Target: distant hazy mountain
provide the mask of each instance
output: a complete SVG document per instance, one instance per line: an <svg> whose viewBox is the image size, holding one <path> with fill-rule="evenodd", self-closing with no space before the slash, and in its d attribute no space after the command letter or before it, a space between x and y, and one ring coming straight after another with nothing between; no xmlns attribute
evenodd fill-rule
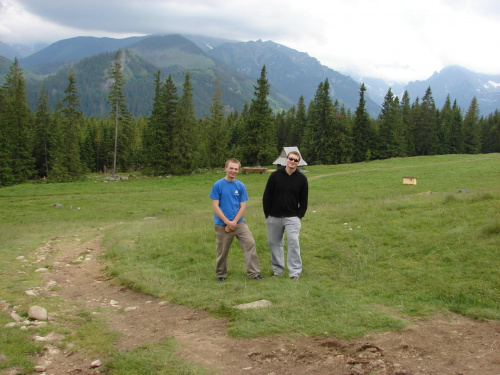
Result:
<svg viewBox="0 0 500 375"><path fill-rule="evenodd" d="M0 42L0 55L9 59L12 60L17 56L18 56L18 54L17 50L13 47L2 42Z"/></svg>
<svg viewBox="0 0 500 375"><path fill-rule="evenodd" d="M267 77L271 85L277 88L286 95L293 103L297 103L302 94L306 104L313 100L320 83L328 79L333 99L339 101L341 105L344 104L353 111L359 105L359 89L361 85L357 83L352 79L320 64L318 60L304 53L270 41L264 42L259 40L249 42L227 43L222 44L206 52L211 56L222 61L239 72L256 79L260 76L262 66L266 65ZM376 116L381 108L369 98L366 98L366 109L371 116Z"/></svg>
<svg viewBox="0 0 500 375"><path fill-rule="evenodd" d="M366 93L374 102L380 106L383 104L385 97L388 92L389 88L391 88L392 94L401 98L403 93L404 93L405 85L397 82L389 83L382 79L376 78L365 77L356 79L359 84L364 83L366 88Z"/></svg>
<svg viewBox="0 0 500 375"><path fill-rule="evenodd" d="M433 98L438 109L442 108L445 103L448 94L453 104L456 99L458 105L462 108L464 115L469 107L474 96L478 99L481 115L486 116L498 109L500 111L500 75L491 75L476 73L459 66L450 66L444 68L440 72L436 72L429 78L425 80L411 82L406 85L399 83L388 83L382 79L374 78L357 78L357 82L364 82L367 89L366 94L380 106L383 104L385 96L390 88L395 96L401 98L405 90L408 91L411 103L414 103L417 98L421 99L430 86Z"/></svg>
<svg viewBox="0 0 500 375"><path fill-rule="evenodd" d="M145 37L133 37L121 39L88 37L74 37L76 38L65 39L52 44L45 48L24 58L19 59L20 65L25 68L32 68L36 67L44 75L43 66L62 66L69 62L74 62L86 57L97 55L104 52L112 52L136 42Z"/></svg>
<svg viewBox="0 0 500 375"><path fill-rule="evenodd" d="M154 76L159 69L162 73L162 82L170 73L181 96L186 72L189 72L194 95L193 99L197 116L201 117L208 115L215 86L216 77L219 77L224 103L228 111L241 110L246 102L250 102L253 96L254 79L237 72L210 57L191 41L178 35L154 36L134 40L126 47L127 55L124 66L124 71L126 83L125 87L130 111L135 115L148 116L151 110L154 92ZM82 110L86 116L94 115L98 116L107 115L109 110L106 98L107 93L105 85L107 70L113 61L116 50L101 53L78 59L81 55L77 56L75 61L67 61L74 57L67 51L64 53L51 46L53 59L49 59L45 53L36 54L43 57L44 65L31 67L33 71L40 72L42 66L47 70L50 65L54 72L44 78L43 82L49 99L49 103L53 108L57 101L63 98L70 69L74 70ZM26 83L30 107L35 108L43 80L39 75L37 80L28 79ZM271 93L273 109L288 108L293 104L283 94L274 88ZM84 51L80 44L97 46L85 38L74 38L71 51ZM25 68L26 75L32 76L30 69ZM103 44L99 43L96 48L100 50Z"/></svg>
<svg viewBox="0 0 500 375"><path fill-rule="evenodd" d="M432 94L437 107L440 108L444 105L448 94L452 102L456 100L458 105L466 112L469 107L474 96L477 98L481 115L486 116L491 113L500 108L500 75L490 75L475 73L459 66L450 66L443 69L438 73L434 73L430 78L424 81L420 81L410 82L406 87L410 97L413 102L417 97L421 99L429 86L431 88Z"/></svg>
<svg viewBox="0 0 500 375"><path fill-rule="evenodd" d="M189 71L194 83L195 104L201 105L197 114L208 114L216 75L220 78L224 104L230 109L242 110L244 102L250 102L253 97L254 86L264 64L266 66L268 79L271 86L270 102L273 109L287 109L298 102L299 96L303 95L307 105L313 99L319 83L328 78L333 98L354 111L359 101L359 85L350 78L322 65L314 58L279 44L261 41L244 43L231 42L226 40L201 36L159 35L120 39L107 38L79 37L59 41L38 52L20 60L21 66L41 76L49 75L45 82L46 88L50 89L51 76L61 71L64 67L106 52L113 52L121 48L129 49L146 62L155 66L165 74L174 74L178 85L183 84L179 77ZM373 117L378 114L379 108L376 103L367 98L366 109ZM36 102L36 95L31 94L32 99ZM89 77L84 82L94 79Z"/></svg>
<svg viewBox="0 0 500 375"><path fill-rule="evenodd" d="M141 87L141 93L128 92L129 101L138 100L140 104L135 105L134 114L149 115L154 86L147 95L144 90L152 83L154 71L161 70L163 79L171 73L180 92L185 73L190 73L194 90L194 100L198 116L208 115L216 77L219 77L225 106L229 110L241 110L245 102L250 102L263 65L266 66L268 80L271 86L270 101L273 109L287 109L296 104L302 94L307 105L313 100L319 84L328 78L332 97L353 111L359 105L359 88L363 82L366 87L366 109L372 117L377 118L389 86L395 95L401 97L405 89L409 92L411 102L422 97L430 85L437 106L441 108L448 94L466 111L473 97L477 97L482 115L487 115L500 107L500 77L474 73L459 67L448 67L424 81L411 82L405 87L399 83L389 83L377 78L352 78L320 64L318 60L304 53L270 41L236 42L217 38L189 35L151 35L124 39L81 37L62 40L18 60L31 79L27 87L31 106L35 106L42 80L48 91L62 95L59 89L53 91L51 87L65 81L61 77L68 74L70 65L91 76L76 77L79 90L89 95L97 95L101 102L104 93L100 92L106 67L99 64L120 48L129 49L131 58L126 80L130 87ZM12 60L14 56L20 56L21 46L12 47L0 42L0 54ZM86 114L100 115L106 112L105 105L100 106L100 112L95 113L95 103L86 108L86 101L93 102L91 97L80 98ZM1 60L3 65L5 70L6 60ZM4 79L0 71L0 81ZM92 85L91 89L82 85Z"/></svg>
<svg viewBox="0 0 500 375"><path fill-rule="evenodd" d="M28 46L20 44L16 44L10 45L4 43L0 41L0 55L8 58L13 61L16 56L19 60L20 59L27 56L32 54L48 46L44 43L38 43L33 46Z"/></svg>

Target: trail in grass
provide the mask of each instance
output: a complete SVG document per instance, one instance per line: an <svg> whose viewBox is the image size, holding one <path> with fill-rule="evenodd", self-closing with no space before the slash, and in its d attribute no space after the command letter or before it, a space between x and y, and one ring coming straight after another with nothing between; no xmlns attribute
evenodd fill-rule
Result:
<svg viewBox="0 0 500 375"><path fill-rule="evenodd" d="M59 312L49 312L52 326L61 328L70 321L69 316L87 312L104 315L110 327L121 335L116 343L118 350L127 351L148 343L158 342L173 337L179 344L178 357L189 363L200 365L221 375L248 374L314 374L318 375L373 374L426 374L430 373L449 374L465 373L472 375L500 373L499 346L500 322L479 323L457 316L442 317L427 320L413 319L411 325L403 331L373 334L356 340L346 341L330 337L317 338L286 336L274 338L238 339L227 335L227 320L212 318L207 312L175 304L136 292L118 284L105 273L105 264L100 256L104 250L99 230L86 231L85 237L89 240L81 240L78 233L54 238L38 250L36 256L51 264L50 272L45 275L45 286L39 289L42 296L61 300ZM38 364L45 366L45 374L98 374L100 368L90 368L90 364L95 358L82 348L78 350L69 343L63 349L58 342L64 338L59 334L55 343L47 338L46 349ZM66 326L68 339L77 327ZM105 362L107 358L97 358Z"/></svg>

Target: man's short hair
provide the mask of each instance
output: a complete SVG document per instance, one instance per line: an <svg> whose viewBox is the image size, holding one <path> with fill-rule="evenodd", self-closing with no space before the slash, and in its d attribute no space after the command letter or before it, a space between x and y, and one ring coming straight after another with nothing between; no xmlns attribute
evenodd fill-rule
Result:
<svg viewBox="0 0 500 375"><path fill-rule="evenodd" d="M287 156L287 158L292 154L296 155L297 156L298 156L299 161L301 160L301 156L299 152L297 151L290 151Z"/></svg>
<svg viewBox="0 0 500 375"><path fill-rule="evenodd" d="M235 158L231 158L227 160L225 164L225 168L227 168L229 164L230 163L234 163L238 164L238 165L241 170L241 164L239 160Z"/></svg>

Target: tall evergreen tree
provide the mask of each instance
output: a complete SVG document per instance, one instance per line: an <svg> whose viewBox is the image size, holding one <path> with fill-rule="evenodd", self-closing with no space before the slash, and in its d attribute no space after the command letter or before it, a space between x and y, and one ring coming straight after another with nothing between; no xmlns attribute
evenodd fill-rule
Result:
<svg viewBox="0 0 500 375"><path fill-rule="evenodd" d="M280 151L283 147L288 146L287 142L289 134L289 129L290 131L289 124L286 120L286 112L283 110L276 112L275 119L275 125L276 139L277 147Z"/></svg>
<svg viewBox="0 0 500 375"><path fill-rule="evenodd" d="M307 111L303 95L301 95L297 104L297 108L293 107L293 122L290 130L289 141L289 146L295 146L301 149L301 142L307 122Z"/></svg>
<svg viewBox="0 0 500 375"><path fill-rule="evenodd" d="M125 85L125 79L121 62L124 58L125 54L123 50L116 52L114 63L113 61L108 77L112 81L107 99L111 107L110 113L114 119L115 131L114 147L113 170L113 176L117 171L118 142L119 136L119 125L121 124L123 128L129 125L130 117L126 101L124 85ZM123 148L125 148L125 144L129 144L125 138L125 142L121 142Z"/></svg>
<svg viewBox="0 0 500 375"><path fill-rule="evenodd" d="M475 96L471 101L469 108L464 118L463 124L464 144L464 149L465 153L470 154L476 154L481 152L481 131L479 119L479 109L477 99Z"/></svg>
<svg viewBox="0 0 500 375"><path fill-rule="evenodd" d="M415 156L416 152L414 142L413 135L411 131L412 129L413 115L409 95L407 91L405 91L401 99L400 104L400 109L402 117L403 125L402 123L405 142L404 147L406 151L406 156Z"/></svg>
<svg viewBox="0 0 500 375"><path fill-rule="evenodd" d="M352 132L353 144L353 162L359 162L369 160L372 158L373 148L375 140L375 132L371 124L370 119L365 107L366 103L364 96L366 89L364 83L360 86L359 99L359 103L354 115L354 124Z"/></svg>
<svg viewBox="0 0 500 375"><path fill-rule="evenodd" d="M80 158L82 162L86 167L86 169L92 172L96 172L100 171L97 163L99 146L97 144L97 140L99 139L97 121L95 118L91 118L84 121L84 125L82 130L83 138L82 144L80 150Z"/></svg>
<svg viewBox="0 0 500 375"><path fill-rule="evenodd" d="M50 140L50 135L52 131L51 126L50 128L51 122L48 104L48 99L44 85L43 84L40 93L40 97L38 101L35 114L34 127L33 152L37 172L39 177L46 176L44 177L49 177L49 148L51 147Z"/></svg>
<svg viewBox="0 0 500 375"><path fill-rule="evenodd" d="M81 123L83 115L79 108L80 104L79 98L77 93L76 78L72 69L68 77L68 83L62 105L56 113L56 125L53 136L53 158L51 177L57 181L66 181L73 180L83 175L86 170L80 159L80 139Z"/></svg>
<svg viewBox="0 0 500 375"><path fill-rule="evenodd" d="M156 175L172 173L172 162L169 155L173 144L173 137L172 133L176 119L175 116L177 110L178 100L177 89L170 74L162 86L160 75L160 70L155 76L155 92L152 111L143 134L143 149L145 153L145 157L146 171Z"/></svg>
<svg viewBox="0 0 500 375"><path fill-rule="evenodd" d="M451 121L450 129L449 152L453 154L460 154L464 152L463 127L463 118L461 109L455 99L452 109Z"/></svg>
<svg viewBox="0 0 500 375"><path fill-rule="evenodd" d="M211 155L208 159L208 166L212 168L224 166L225 162L229 155L228 153L229 149L228 149L230 133L224 114L224 107L222 101L222 92L220 86L220 80L217 76L215 87L215 90L212 97L212 103L210 109L210 119L208 119L205 129L206 151L206 155Z"/></svg>
<svg viewBox="0 0 500 375"><path fill-rule="evenodd" d="M343 106L339 109L339 102L336 100L333 107L332 141L332 163L337 164L350 163L352 159L352 139L350 127L351 127L350 121L351 121L345 111L345 107Z"/></svg>
<svg viewBox="0 0 500 375"><path fill-rule="evenodd" d="M324 82L320 83L316 92L313 110L310 114L309 124L311 125L313 130L312 139L313 148L308 151L313 151L312 155L312 160L318 164L333 164L333 102L330 96L330 88L328 80L327 78Z"/></svg>
<svg viewBox="0 0 500 375"><path fill-rule="evenodd" d="M254 86L254 97L250 105L249 114L245 124L245 128L243 154L243 161L250 165L265 165L271 163L277 152L276 137L275 132L274 121L268 99L270 89L270 85L266 77L266 68L263 66L260 77L257 81L257 86Z"/></svg>
<svg viewBox="0 0 500 375"><path fill-rule="evenodd" d="M243 109L240 115L238 115L237 111L233 112L229 117L228 120L231 124L230 129L230 138L229 145L231 155L236 158L245 163L244 159L245 137L246 126L248 119L250 110L250 106L248 102L245 102Z"/></svg>
<svg viewBox="0 0 500 375"><path fill-rule="evenodd" d="M5 78L5 82L0 91L0 185L9 185L26 181L34 175L34 161L32 157L30 128L31 112L26 101L26 91L23 73L16 58L10 67L9 72Z"/></svg>
<svg viewBox="0 0 500 375"><path fill-rule="evenodd" d="M196 131L197 127L197 120L196 122L193 100L193 89L190 80L190 74L186 72L183 88L183 93L178 102L174 126L172 133L173 142L169 156L172 163L172 174L183 174L192 172L196 168L198 136Z"/></svg>
<svg viewBox="0 0 500 375"><path fill-rule="evenodd" d="M413 136L415 144L415 148L417 155L429 155L436 154L436 128L437 114L432 92L429 86L422 100L421 106L416 105L415 108L416 114L413 131Z"/></svg>
<svg viewBox="0 0 500 375"><path fill-rule="evenodd" d="M481 120L481 127L482 131L481 140L481 153L489 153L500 152L500 114L499 110L495 110L495 112L491 114L485 119Z"/></svg>
<svg viewBox="0 0 500 375"><path fill-rule="evenodd" d="M451 104L451 100L448 94L446 100L441 110L438 117L436 129L436 136L437 148L436 146L437 153L442 155L450 153L450 137L451 129L453 121L453 113Z"/></svg>
<svg viewBox="0 0 500 375"><path fill-rule="evenodd" d="M399 99L393 95L391 88L389 88L383 102L381 113L379 116L379 123L378 132L379 146L377 152L379 157L383 159L395 157L401 157L406 155L406 143L403 118L399 103Z"/></svg>

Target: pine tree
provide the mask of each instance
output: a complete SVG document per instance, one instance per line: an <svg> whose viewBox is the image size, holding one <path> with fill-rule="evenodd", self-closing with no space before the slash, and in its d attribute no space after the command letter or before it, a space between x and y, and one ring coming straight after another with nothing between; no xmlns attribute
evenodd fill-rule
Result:
<svg viewBox="0 0 500 375"><path fill-rule="evenodd" d="M111 105L111 109L110 113L114 119L115 131L114 147L113 170L113 175L115 175L117 171L118 143L120 123L124 129L129 124L130 116L127 106L124 87L125 83L125 78L122 69L121 61L126 56L123 50L116 53L114 62L112 64L108 78L112 82L110 88L107 99L109 104ZM124 140L121 144L122 152L129 143L126 138L127 135L125 131ZM122 164L127 164L127 158L125 157Z"/></svg>
<svg viewBox="0 0 500 375"><path fill-rule="evenodd" d="M416 114L413 132L413 136L415 144L415 148L417 155L431 155L436 154L436 129L437 113L430 86L426 91L421 104L415 106Z"/></svg>
<svg viewBox="0 0 500 375"><path fill-rule="evenodd" d="M333 111L332 142L333 149L332 154L333 158L331 163L336 164L350 163L352 158L352 140L350 128L350 120L345 112L345 108L343 105L339 110L339 102L336 100L333 107Z"/></svg>
<svg viewBox="0 0 500 375"><path fill-rule="evenodd" d="M257 86L254 86L254 97L251 102L248 117L245 122L245 131L243 143L243 161L249 165L265 165L271 163L277 152L276 138L273 115L267 98L270 90L270 86L266 77L266 68L263 66L260 77L257 81Z"/></svg>
<svg viewBox="0 0 500 375"><path fill-rule="evenodd" d="M277 147L280 151L283 147L288 146L287 140L289 133L289 125L286 121L286 112L283 110L276 112L275 119L275 125L276 141Z"/></svg>
<svg viewBox="0 0 500 375"><path fill-rule="evenodd" d="M44 86L43 84L40 93L40 97L38 101L35 114L34 129L33 156L34 154L36 168L39 177L46 176L48 179L49 175L49 148L51 147L50 140L50 135L52 131L51 126L50 128L51 122L48 104L48 100Z"/></svg>
<svg viewBox="0 0 500 375"><path fill-rule="evenodd" d="M471 101L469 108L464 118L463 124L464 144L464 149L465 153L470 154L476 154L481 152L481 130L479 120L479 109L477 99L475 96Z"/></svg>
<svg viewBox="0 0 500 375"><path fill-rule="evenodd" d="M373 128L371 125L370 119L365 107L366 102L364 98L364 94L367 89L363 83L360 88L359 97L360 95L359 103L354 115L354 124L352 132L353 144L353 161L358 162L370 160L372 157L375 139L374 141L375 133Z"/></svg>
<svg viewBox="0 0 500 375"><path fill-rule="evenodd" d="M401 99L400 104L400 112L401 110L403 132L405 140L403 147L406 151L405 156L416 156L415 147L412 132L413 115L409 95L407 91L405 91Z"/></svg>
<svg viewBox="0 0 500 375"><path fill-rule="evenodd" d="M436 129L437 154L445 155L450 153L450 138L451 128L453 121L453 113L451 105L451 100L448 94L446 100L441 110L438 117Z"/></svg>
<svg viewBox="0 0 500 375"><path fill-rule="evenodd" d="M330 88L328 80L327 78L325 82L321 82L318 86L314 100L314 104L309 115L309 119L308 126L310 126L312 131L311 147L308 148L308 155L312 152L311 160L317 164L333 164L333 102L330 96Z"/></svg>
<svg viewBox="0 0 500 375"><path fill-rule="evenodd" d="M391 89L389 89L385 97L381 112L379 116L379 121L378 134L379 144L377 152L378 156L383 159L388 158L406 156L406 137L402 111L401 111L398 97L394 97Z"/></svg>
<svg viewBox="0 0 500 375"><path fill-rule="evenodd" d="M230 134L224 114L224 107L222 101L222 92L220 88L220 81L218 76L215 85L215 90L212 97L212 103L210 109L210 117L204 130L205 136L206 149L205 155L211 155L208 159L208 167L212 168L224 166L225 162L229 155L228 152L228 147Z"/></svg>
<svg viewBox="0 0 500 375"><path fill-rule="evenodd" d="M9 185L23 182L34 176L34 161L32 157L30 125L31 117L31 112L26 101L26 91L23 73L16 58L10 67L9 72L5 78L5 82L0 91L0 185Z"/></svg>
<svg viewBox="0 0 500 375"><path fill-rule="evenodd" d="M83 129L82 131L83 135L83 139L82 144L80 151L80 158L82 162L86 167L86 169L92 172L96 172L100 171L97 160L98 160L98 156L96 151L100 148L97 146L98 132L97 120L94 118L89 119L85 119Z"/></svg>
<svg viewBox="0 0 500 375"><path fill-rule="evenodd" d="M233 114L227 120L232 124L230 127L230 139L229 143L230 155L234 157L243 162L244 162L245 137L246 125L249 115L250 108L248 102L245 102L241 115L238 115L237 111L233 112Z"/></svg>
<svg viewBox="0 0 500 375"><path fill-rule="evenodd" d="M293 106L293 122L290 130L289 141L289 146L295 146L301 149L301 141L303 138L304 131L307 123L307 114L306 107L304 101L304 97L301 95L298 102L296 110Z"/></svg>
<svg viewBox="0 0 500 375"><path fill-rule="evenodd" d="M482 153L489 153L500 152L500 113L497 109L495 112L491 114L485 119L481 121L482 125L481 127L482 131L481 142L482 147L481 150Z"/></svg>
<svg viewBox="0 0 500 375"><path fill-rule="evenodd" d="M457 103L455 99L452 109L450 137L449 146L449 152L453 154L460 154L464 152L463 126L463 118L462 113L460 108Z"/></svg>
<svg viewBox="0 0 500 375"><path fill-rule="evenodd" d="M54 149L53 150L51 178L57 181L67 181L74 180L82 176L87 171L80 159L80 151L81 123L83 118L83 114L79 109L80 103L77 91L75 73L71 70L68 79L68 85L65 91L66 96L56 112L56 122L53 130L52 141Z"/></svg>
<svg viewBox="0 0 500 375"><path fill-rule="evenodd" d="M172 130L172 138L173 142L171 147L171 151L169 155L172 163L171 167L173 174L183 174L192 172L196 166L198 135L196 131L197 127L197 120L196 122L193 100L193 89L190 80L190 74L186 72L183 88L183 93L179 100L175 117L174 127Z"/></svg>
<svg viewBox="0 0 500 375"><path fill-rule="evenodd" d="M145 153L145 157L146 171L155 175L159 175L172 173L172 162L170 156L171 149L173 145L173 137L172 133L176 119L175 118L178 102L177 89L170 74L163 85L162 86L159 70L155 76L155 93L151 115L148 119L143 138L143 149Z"/></svg>

